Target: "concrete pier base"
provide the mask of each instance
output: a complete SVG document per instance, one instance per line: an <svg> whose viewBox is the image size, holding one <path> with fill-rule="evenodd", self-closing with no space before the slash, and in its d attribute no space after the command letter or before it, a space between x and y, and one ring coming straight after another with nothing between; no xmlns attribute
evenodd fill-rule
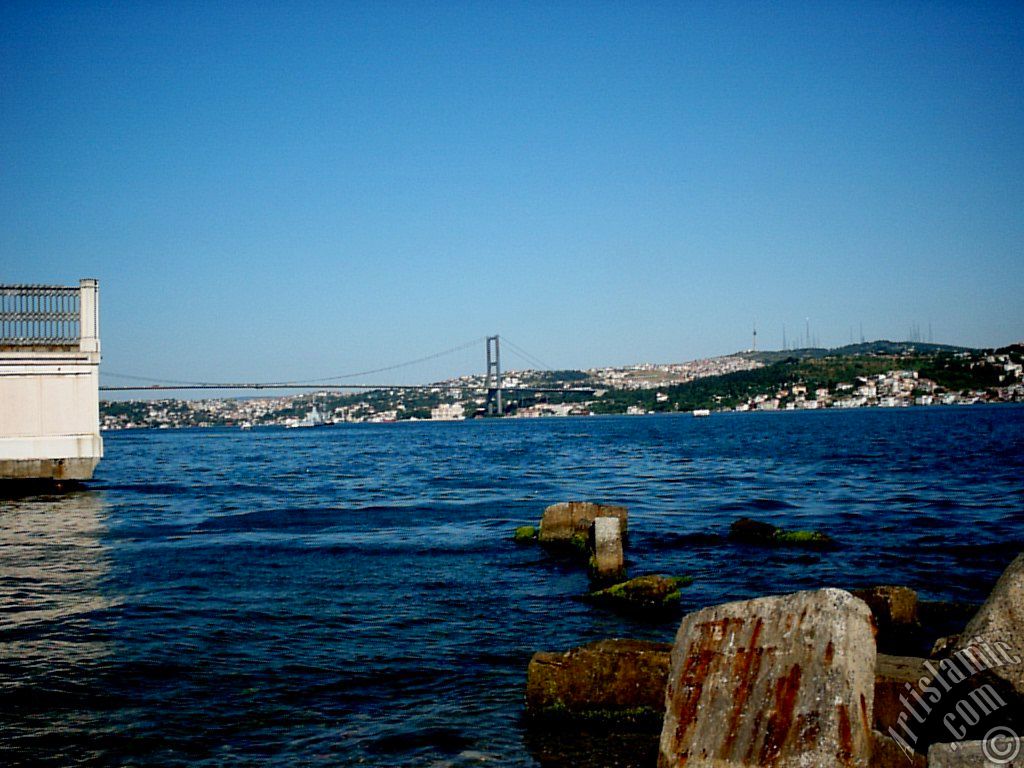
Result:
<svg viewBox="0 0 1024 768"><path fill-rule="evenodd" d="M0 485L10 481L77 481L90 479L104 451L99 426L99 402L98 398L100 349L98 322L98 286L95 280L83 279L77 287L29 285L0 285Z"/></svg>
<svg viewBox="0 0 1024 768"><path fill-rule="evenodd" d="M38 459L16 460L0 460L0 486L9 482L33 480L81 481L90 480L99 461L99 457L81 458Z"/></svg>

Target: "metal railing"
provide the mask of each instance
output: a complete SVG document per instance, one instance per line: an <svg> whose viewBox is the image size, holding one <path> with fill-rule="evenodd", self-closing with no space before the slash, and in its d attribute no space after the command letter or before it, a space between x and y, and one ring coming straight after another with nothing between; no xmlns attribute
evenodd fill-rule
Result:
<svg viewBox="0 0 1024 768"><path fill-rule="evenodd" d="M79 287L35 285L0 285L0 346L74 346L79 344L81 337L81 292Z"/></svg>

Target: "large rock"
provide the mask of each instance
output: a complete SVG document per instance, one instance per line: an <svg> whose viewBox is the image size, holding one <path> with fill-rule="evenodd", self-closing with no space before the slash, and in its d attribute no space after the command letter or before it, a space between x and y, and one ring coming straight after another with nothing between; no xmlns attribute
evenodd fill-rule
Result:
<svg viewBox="0 0 1024 768"><path fill-rule="evenodd" d="M988 599L967 626L955 646L957 651L982 651L986 656L1001 662L997 665L990 666L989 671L1007 682L1020 694L1024 695L1024 555L1020 555L1012 562L999 579Z"/></svg>
<svg viewBox="0 0 1024 768"><path fill-rule="evenodd" d="M839 766L868 768L872 746L871 715L875 677L874 627L868 606L843 590L830 589L734 603L705 609L684 618L673 646L666 696L666 713L660 742L659 767L712 768L773 765L777 768L805 768L809 766Z"/></svg>
<svg viewBox="0 0 1024 768"><path fill-rule="evenodd" d="M542 543L570 543L574 536L588 536L591 526L598 517L615 517L619 519L623 537L627 536L628 520L628 512L627 507L597 504L589 502L574 501L555 504L546 508L542 518L539 539Z"/></svg>
<svg viewBox="0 0 1024 768"><path fill-rule="evenodd" d="M1021 738L1003 732L986 741L934 744L928 752L928 768L1024 768L1024 748Z"/></svg>
<svg viewBox="0 0 1024 768"><path fill-rule="evenodd" d="M621 580L625 574L625 570L621 524L618 517L597 517L593 523L592 532L593 548L594 552L591 562L591 574L594 579L606 583Z"/></svg>
<svg viewBox="0 0 1024 768"><path fill-rule="evenodd" d="M626 639L611 639L598 641L563 653L537 652L532 658L528 666L526 697L527 713L535 718L629 721L636 724L659 727L662 720L665 702L665 686L669 666L670 644Z"/></svg>

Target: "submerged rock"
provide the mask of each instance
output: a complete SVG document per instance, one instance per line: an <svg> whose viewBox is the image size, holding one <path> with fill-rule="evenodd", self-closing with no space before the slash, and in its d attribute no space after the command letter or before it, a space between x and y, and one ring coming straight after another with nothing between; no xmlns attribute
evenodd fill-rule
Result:
<svg viewBox="0 0 1024 768"><path fill-rule="evenodd" d="M740 518L730 526L729 539L749 543L761 544L773 541L776 534L779 530L776 526L749 518Z"/></svg>
<svg viewBox="0 0 1024 768"><path fill-rule="evenodd" d="M767 523L747 518L741 518L733 523L730 527L729 538L734 541L761 546L776 547L799 547L815 549L830 549L836 546L835 541L826 534L810 530L798 530L788 531Z"/></svg>
<svg viewBox="0 0 1024 768"><path fill-rule="evenodd" d="M676 577L661 575L647 575L634 578L591 593L586 597L592 602L625 612L658 616L666 612L678 609L681 599L681 589L693 583L693 578L688 576Z"/></svg>
<svg viewBox="0 0 1024 768"><path fill-rule="evenodd" d="M576 501L555 504L545 508L538 539L543 543L570 543L574 536L582 536L585 541L595 520L600 517L614 517L619 518L622 536L626 538L628 526L628 511L626 507Z"/></svg>
<svg viewBox="0 0 1024 768"><path fill-rule="evenodd" d="M829 589L720 605L691 614L683 619L672 652L666 696L667 705L660 745L659 766L697 768L773 766L780 768L827 766L868 768L873 741L870 722L875 676L874 628L868 606L845 591Z"/></svg>
<svg viewBox="0 0 1024 768"><path fill-rule="evenodd" d="M598 641L563 653L537 652L532 658L528 666L526 696L527 714L534 720L549 721L572 720L613 722L617 724L656 730L660 728L665 702L665 686L669 665L670 644L626 639L610 639Z"/></svg>
<svg viewBox="0 0 1024 768"><path fill-rule="evenodd" d="M538 529L534 526L520 526L515 529L513 538L515 542L525 544L535 542L538 537Z"/></svg>
<svg viewBox="0 0 1024 768"><path fill-rule="evenodd" d="M560 727L545 727L532 719L523 736L523 742L530 756L539 768L653 768L657 763L658 741L657 729L639 730L634 727L619 727L607 721L560 721Z"/></svg>

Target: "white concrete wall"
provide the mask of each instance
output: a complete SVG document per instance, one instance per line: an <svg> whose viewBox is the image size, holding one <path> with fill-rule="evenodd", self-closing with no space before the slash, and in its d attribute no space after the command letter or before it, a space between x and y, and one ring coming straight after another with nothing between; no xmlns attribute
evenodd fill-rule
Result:
<svg viewBox="0 0 1024 768"><path fill-rule="evenodd" d="M82 336L78 349L41 348L28 350L0 349L0 479L89 479L104 450L99 427L98 389L100 356L98 332L98 310L95 281L82 281Z"/></svg>

